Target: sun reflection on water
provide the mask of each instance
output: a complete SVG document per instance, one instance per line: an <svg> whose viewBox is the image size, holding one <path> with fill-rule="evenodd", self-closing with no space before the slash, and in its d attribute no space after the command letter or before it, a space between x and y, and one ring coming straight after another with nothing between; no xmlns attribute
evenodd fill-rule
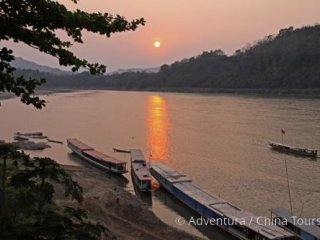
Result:
<svg viewBox="0 0 320 240"><path fill-rule="evenodd" d="M147 140L149 151L149 156L150 160L160 160L164 162L168 162L168 123L167 108L167 104L164 98L156 95L153 95L148 98L147 124L148 128L147 135L148 133Z"/></svg>

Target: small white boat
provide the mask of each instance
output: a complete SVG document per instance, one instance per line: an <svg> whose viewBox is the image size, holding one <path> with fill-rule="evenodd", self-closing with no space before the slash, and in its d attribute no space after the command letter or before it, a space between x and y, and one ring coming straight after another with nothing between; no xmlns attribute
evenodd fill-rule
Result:
<svg viewBox="0 0 320 240"><path fill-rule="evenodd" d="M130 153L130 150L121 149L117 148L113 148L114 153L115 152L126 153Z"/></svg>

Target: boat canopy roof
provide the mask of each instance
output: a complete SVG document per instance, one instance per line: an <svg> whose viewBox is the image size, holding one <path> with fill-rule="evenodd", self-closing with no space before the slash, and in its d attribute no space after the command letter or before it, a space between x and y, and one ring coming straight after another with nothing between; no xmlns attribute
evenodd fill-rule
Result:
<svg viewBox="0 0 320 240"><path fill-rule="evenodd" d="M281 208L273 208L269 211L273 214L285 220L296 227L296 228L300 229L317 238L320 238L320 229L319 227L315 225L305 224L301 224L301 222L300 221L298 225L297 222L298 221L295 221L291 214L287 209Z"/></svg>
<svg viewBox="0 0 320 240"><path fill-rule="evenodd" d="M221 198L204 190L190 182L181 182L173 185L180 190L185 193L192 198L208 208L218 213L222 216L232 220L232 222L236 223L240 226L243 226L255 232L268 239L282 239L288 237L292 237L295 235L275 225L265 225L261 224L261 218L259 221L259 217L249 212L239 208L235 206Z"/></svg>
<svg viewBox="0 0 320 240"><path fill-rule="evenodd" d="M144 166L140 163L132 163L132 166L133 170L138 178L138 179L142 181L145 180L151 180L152 178L151 179L151 174L147 166L146 165Z"/></svg>
<svg viewBox="0 0 320 240"><path fill-rule="evenodd" d="M175 170L159 162L155 162L151 164L151 168L170 181L171 181L176 188L204 206L218 213L222 216L231 219L233 223L238 223L239 226L243 226L264 237L268 239L281 239L289 237L294 237L294 234L284 229L274 225L261 225L261 219L259 224L259 218L253 214L247 211L241 209L233 205L220 197L210 193L206 191L192 183L190 179L180 174ZM181 181L174 182L174 180L172 180L172 176L177 176L177 179L181 178Z"/></svg>
<svg viewBox="0 0 320 240"><path fill-rule="evenodd" d="M171 168L159 162L152 162L151 165L152 168L156 170L156 172L157 172L167 179L168 181L172 183L185 182L191 182L191 179L187 178L186 176L181 174L174 169Z"/></svg>
<svg viewBox="0 0 320 240"><path fill-rule="evenodd" d="M145 180L151 180L151 174L149 169L145 160L145 158L141 150L139 149L131 149L130 151L131 157L131 161L132 169L135 173L138 179L142 181Z"/></svg>
<svg viewBox="0 0 320 240"><path fill-rule="evenodd" d="M130 151L131 159L132 161L136 160L140 160L145 161L145 158L141 150L139 149L131 149Z"/></svg>
<svg viewBox="0 0 320 240"><path fill-rule="evenodd" d="M67 139L67 142L73 145L82 151L91 150L93 150L93 148L83 143L77 139L73 138L74 139Z"/></svg>
<svg viewBox="0 0 320 240"><path fill-rule="evenodd" d="M87 150L89 151L85 151L85 155L86 154L92 157L103 161L112 163L117 164L125 164L126 162L109 156L95 150Z"/></svg>

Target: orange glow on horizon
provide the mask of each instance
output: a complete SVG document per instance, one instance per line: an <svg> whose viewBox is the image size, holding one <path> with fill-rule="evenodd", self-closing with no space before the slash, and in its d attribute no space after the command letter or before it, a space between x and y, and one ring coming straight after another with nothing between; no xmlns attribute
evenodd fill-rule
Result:
<svg viewBox="0 0 320 240"><path fill-rule="evenodd" d="M148 130L147 143L150 150L150 160L160 160L166 162L168 161L168 127L167 106L166 102L163 97L157 96L150 96L148 99L148 105L147 122Z"/></svg>
<svg viewBox="0 0 320 240"><path fill-rule="evenodd" d="M85 1L80 1L76 4L69 0L59 0L58 2L66 5L68 9L74 11L78 9L90 12L106 12L114 15L118 14L125 17L129 21L143 17L146 21L145 26L140 26L134 31L112 34L111 38L83 31L84 45L75 43L72 48L72 52L81 57L96 62L107 65L109 70L133 68L146 68L168 64L190 57L197 56L203 52L217 49L221 49L229 55L233 54L237 50L264 38L271 34L277 34L279 30L290 26L297 27L312 25L319 22L320 0L303 1L295 0L283 0L255 1L251 0L233 1L216 0L212 1L201 1L191 0L186 4L182 4L182 1L150 1L140 0L132 2L124 1L103 1L99 0ZM54 67L59 67L58 61L47 54L42 53L24 44L18 44L11 41L5 41L4 46L13 49L15 54L26 59ZM69 39L63 31L57 31L58 36L65 40ZM161 47L157 48L153 45L155 41L161 42Z"/></svg>

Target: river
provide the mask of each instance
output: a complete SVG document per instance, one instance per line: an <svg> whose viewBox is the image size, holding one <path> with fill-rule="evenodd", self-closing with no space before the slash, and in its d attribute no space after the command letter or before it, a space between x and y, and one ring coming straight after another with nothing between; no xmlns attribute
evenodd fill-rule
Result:
<svg viewBox="0 0 320 240"><path fill-rule="evenodd" d="M265 97L238 95L196 94L140 92L100 91L82 91L52 94L43 97L47 102L47 107L39 111L29 106L25 106L16 99L4 100L0 109L0 139L11 140L14 132L42 131L51 138L60 140L75 137L105 153L129 161L127 154L112 153L112 147L131 148L142 148L147 159L162 161L188 176L198 185L240 207L259 215L269 216L269 208L282 207L290 209L285 165L285 159L287 163L294 214L309 217L320 217L320 159L316 160L278 153L271 150L268 146L268 140L276 141L298 146L320 149L320 99ZM222 233L204 228L196 229L188 225L178 226L175 222L176 216L190 217L193 213L164 191L156 190L147 202L158 217L169 224L200 236L211 238ZM82 164L70 152L66 146L52 143L52 148L39 152L29 152L35 156L48 156L63 164ZM134 194L132 183L123 186ZM130 174L126 174L126 178L131 181ZM281 129L285 129L285 135L281 134Z"/></svg>

